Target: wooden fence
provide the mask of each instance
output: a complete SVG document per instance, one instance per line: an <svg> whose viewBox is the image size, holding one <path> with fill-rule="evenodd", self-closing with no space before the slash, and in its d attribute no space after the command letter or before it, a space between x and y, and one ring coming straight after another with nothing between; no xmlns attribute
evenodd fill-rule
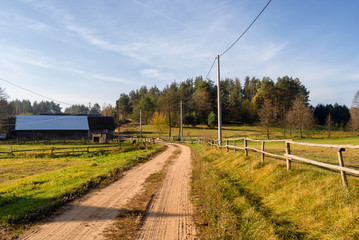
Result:
<svg viewBox="0 0 359 240"><path fill-rule="evenodd" d="M230 149L239 150L244 150L245 156L248 156L248 150L252 150L261 154L261 161L264 161L265 155L270 156L275 158L284 159L286 162L288 172L291 168L291 162L294 160L312 165L329 169L334 170L340 171L342 180L343 186L348 186L348 183L346 173L350 173L359 176L359 170L354 169L345 167L342 153L347 149L359 149L359 145L343 145L321 144L298 142L291 140L258 140L247 138L236 138L232 139L225 139L225 145L219 143L217 139L208 139L207 145L222 148ZM335 165L321 162L297 156L291 154L290 149L291 144L296 145L301 145L305 146L316 147L333 148L337 152L338 160L339 165ZM281 142L285 143L285 154L282 155L270 153L265 151L265 142ZM248 147L248 141L261 143L261 150L253 147ZM238 145L238 141L243 141L242 146ZM234 145L230 145L231 141Z"/></svg>
<svg viewBox="0 0 359 240"><path fill-rule="evenodd" d="M0 154L6 154L15 155L13 154L18 153L35 152L48 153L52 155L58 153L89 153L91 149L102 149L121 148L122 146L122 142L124 141L128 141L133 144L137 142L137 143L150 144L154 144L155 142L154 138L150 138L138 137L129 136L120 139L117 144L98 146L88 146L70 147L58 148L36 149L32 149L14 150L12 146L10 144L9 149L9 151L0 151Z"/></svg>

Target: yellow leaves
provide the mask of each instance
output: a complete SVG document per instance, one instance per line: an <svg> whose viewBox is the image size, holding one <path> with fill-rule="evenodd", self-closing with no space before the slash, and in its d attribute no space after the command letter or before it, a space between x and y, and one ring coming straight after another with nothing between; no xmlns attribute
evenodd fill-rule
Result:
<svg viewBox="0 0 359 240"><path fill-rule="evenodd" d="M167 117L164 113L160 112L155 112L153 115L152 120L151 118L150 122L156 130L160 135L163 133L167 126Z"/></svg>

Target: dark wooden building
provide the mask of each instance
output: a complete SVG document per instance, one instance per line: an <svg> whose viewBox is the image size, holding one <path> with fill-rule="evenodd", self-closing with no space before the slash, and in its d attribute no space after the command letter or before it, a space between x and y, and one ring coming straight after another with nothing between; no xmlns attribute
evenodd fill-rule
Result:
<svg viewBox="0 0 359 240"><path fill-rule="evenodd" d="M64 139L91 139L101 143L113 138L115 126L113 117L77 115L16 115L15 131L15 135L17 139L32 140L41 140Z"/></svg>

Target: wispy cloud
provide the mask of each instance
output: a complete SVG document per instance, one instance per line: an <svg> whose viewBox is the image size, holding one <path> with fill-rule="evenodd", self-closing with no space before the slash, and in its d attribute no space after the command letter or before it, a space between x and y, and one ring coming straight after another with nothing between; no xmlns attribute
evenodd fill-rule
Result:
<svg viewBox="0 0 359 240"><path fill-rule="evenodd" d="M285 42L278 45L268 47L268 48L264 50L262 54L259 55L258 59L260 59L262 61L268 61L272 59L274 57L281 51L289 44L289 42Z"/></svg>
<svg viewBox="0 0 359 240"><path fill-rule="evenodd" d="M157 10L153 8L146 4L136 0L134 0L132 1L150 10L154 13L171 21L179 25L184 27L185 25L177 20Z"/></svg>
<svg viewBox="0 0 359 240"><path fill-rule="evenodd" d="M174 80L175 77L174 74L170 73L165 73L160 71L156 69L144 69L140 71L140 73L143 77L152 78L160 80L165 80L169 82Z"/></svg>

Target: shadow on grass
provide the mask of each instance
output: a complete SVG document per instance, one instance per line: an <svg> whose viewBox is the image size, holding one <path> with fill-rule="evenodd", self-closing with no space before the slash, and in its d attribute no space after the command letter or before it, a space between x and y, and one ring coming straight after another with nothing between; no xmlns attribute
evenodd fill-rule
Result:
<svg viewBox="0 0 359 240"><path fill-rule="evenodd" d="M249 202L251 206L265 218L275 226L275 234L281 239L306 239L306 233L298 230L298 226L282 217L277 215L273 213L271 209L265 206L262 202L263 198L259 196L252 192L242 184L237 182L238 180L233 179L227 174L221 172L221 177L225 178L239 193L242 196Z"/></svg>

